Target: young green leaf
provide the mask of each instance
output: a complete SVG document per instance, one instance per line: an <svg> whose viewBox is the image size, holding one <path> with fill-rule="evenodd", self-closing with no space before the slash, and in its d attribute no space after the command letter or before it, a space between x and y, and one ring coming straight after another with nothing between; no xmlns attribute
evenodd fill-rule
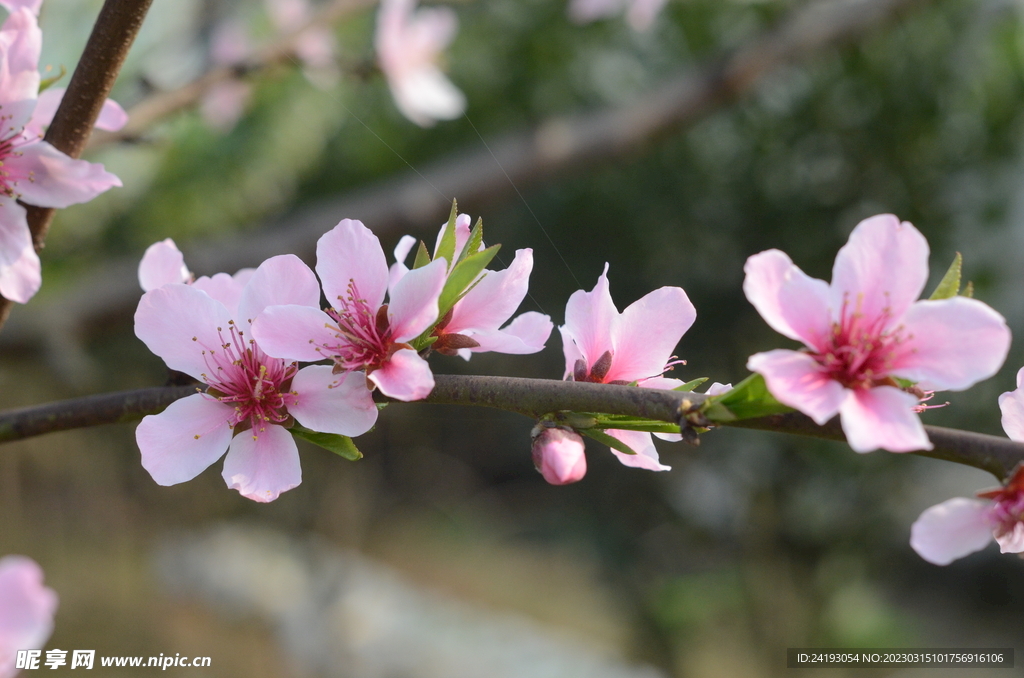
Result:
<svg viewBox="0 0 1024 678"><path fill-rule="evenodd" d="M690 381L680 386L673 389L674 391L685 392L691 392L698 386L709 380L709 378L705 377L703 378L698 378Z"/></svg>
<svg viewBox="0 0 1024 678"><path fill-rule="evenodd" d="M959 295L968 298L973 298L974 289L972 281L969 281L964 289Z"/></svg>
<svg viewBox="0 0 1024 678"><path fill-rule="evenodd" d="M951 298L957 296L960 290L961 283L962 261L962 256L958 251L952 263L940 282L929 298L932 300Z"/></svg>
<svg viewBox="0 0 1024 678"><path fill-rule="evenodd" d="M482 218L479 217L471 232L470 237L465 246L458 260L461 261L480 250L483 243L483 225Z"/></svg>
<svg viewBox="0 0 1024 678"><path fill-rule="evenodd" d="M762 376L756 373L745 379L728 392L720 396L708 398L699 409L709 421L719 423L764 416L792 411L792 409L778 402L769 392Z"/></svg>
<svg viewBox="0 0 1024 678"><path fill-rule="evenodd" d="M469 256L457 264L451 271L440 296L438 301L439 317L443 317L459 299L463 293L477 278L498 252L500 245L494 245L486 249Z"/></svg>
<svg viewBox="0 0 1024 678"><path fill-rule="evenodd" d="M65 67L61 64L59 73L53 76L40 80L39 93L43 92L62 78L67 72Z"/></svg>
<svg viewBox="0 0 1024 678"><path fill-rule="evenodd" d="M431 261L429 252L424 242L421 240L418 247L412 268L413 269L417 269L427 265Z"/></svg>
<svg viewBox="0 0 1024 678"><path fill-rule="evenodd" d="M456 232L456 222L458 214L457 207L457 202L453 199L451 213L448 221L444 228L442 237L434 254L435 261L439 257L445 258L449 270L451 270L455 260Z"/></svg>
<svg viewBox="0 0 1024 678"><path fill-rule="evenodd" d="M360 460L363 456L350 437L341 435L318 432L307 429L295 423L289 430L295 436L301 438L352 461Z"/></svg>
<svg viewBox="0 0 1024 678"><path fill-rule="evenodd" d="M638 454L627 445L621 441L605 433L592 429L583 429L578 432L589 437L620 452L630 455Z"/></svg>

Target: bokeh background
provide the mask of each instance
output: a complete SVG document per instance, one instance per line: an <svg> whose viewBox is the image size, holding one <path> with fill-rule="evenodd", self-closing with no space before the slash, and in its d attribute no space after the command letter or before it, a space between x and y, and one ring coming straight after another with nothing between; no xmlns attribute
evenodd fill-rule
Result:
<svg viewBox="0 0 1024 678"><path fill-rule="evenodd" d="M619 308L661 285L682 285L698 308L698 320L679 345L680 378L739 382L749 353L784 345L744 300L741 289L744 258L772 246L786 251L808 273L827 280L835 253L860 218L887 211L913 222L931 241L933 285L959 250L978 296L1005 314L1017 335L1024 326L1024 4L1014 0L941 0L872 4L899 6L843 37L780 64L639 145L466 192L427 181L461 158L490 159L490 150L568 115L591 115L641 104L664 83L708 68L783 26L799 11L843 5L819 0L671 0L650 31L636 32L618 17L580 26L569 22L563 0L462 0L452 3L461 31L446 55L450 77L469 99L467 116L423 130L400 116L373 58L374 8L351 13L336 25L338 76L317 79L288 63L254 74L249 107L236 124L213 127L194 110L171 116L130 142L106 144L90 153L123 179L125 187L59 214L44 251L44 290L0 332L0 407L16 407L77 395L163 384L166 369L132 334L133 268L149 243L173 236L198 275L216 273L216 261L244 267L253 245L324 232L344 217L365 219L389 251L404 232L431 239L456 196L463 212L484 218L488 243L500 242L505 263L517 248L533 247L536 264L525 310L541 310L561 324L565 301L576 288L591 288L606 261ZM301 447L304 483L269 505L257 505L224 488L219 462L191 483L161 489L140 466L131 424L44 436L0 449L0 554L25 553L40 562L62 601L48 648L95 649L99 655L209 655L212 668L168 670L168 675L394 678L783 676L787 646L1024 647L1024 564L991 548L944 568L926 564L907 546L910 524L929 505L994 485L986 473L934 460L878 452L858 456L843 445L747 431L714 430L695 448L666 443L659 449L673 471L657 474L622 467L601 446L588 446L589 474L576 486L549 487L531 467L528 420L502 412L412 404L386 408L375 430L357 440L366 458L353 464L317 448ZM127 107L190 82L211 66L210 41L220 21L239 19L257 43L275 38L262 0L157 0L113 95ZM1011 389L1024 352L1016 343L1002 373L923 416L925 421L1001 435L996 397ZM72 69L100 5L99 0L47 0L42 13L45 64ZM563 367L557 332L537 356L432 357L435 372L560 378ZM928 669L804 671L807 676L929 676ZM1012 670L944 671L933 675L1019 675ZM383 206L400 202L401 215L373 223ZM292 250L312 261L314 234Z"/></svg>

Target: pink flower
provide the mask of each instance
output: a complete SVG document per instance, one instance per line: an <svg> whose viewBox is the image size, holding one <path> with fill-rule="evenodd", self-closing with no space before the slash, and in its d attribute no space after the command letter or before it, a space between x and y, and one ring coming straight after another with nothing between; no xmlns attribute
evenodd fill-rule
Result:
<svg viewBox="0 0 1024 678"><path fill-rule="evenodd" d="M911 528L911 545L926 561L942 566L981 549L994 539L999 545L1002 553L1024 553L1024 465L1020 465L1001 488L978 493L979 499L954 498L925 510ZM1017 389L1002 394L999 399L1003 429L1012 440L1024 443L1024 367L1017 373Z"/></svg>
<svg viewBox="0 0 1024 678"><path fill-rule="evenodd" d="M389 272L384 253L376 236L359 221L345 219L318 240L316 269L328 300L335 305L324 312L314 305L270 306L256 320L253 329L257 341L273 354L300 361L316 361L330 357L339 373L365 369L367 378L387 396L406 401L422 399L433 389L434 379L428 364L408 343L430 328L437 318L439 297L445 283L447 262L441 258L408 273L389 287ZM386 292L390 303L383 304Z"/></svg>
<svg viewBox="0 0 1024 678"><path fill-rule="evenodd" d="M41 286L40 262L33 246L24 208L17 200L36 206L61 208L90 200L113 186L121 186L120 180L103 169L102 165L72 159L29 131L37 104L40 79L38 64L42 37L35 17L30 9L23 7L12 12L0 27L0 164L4 170L0 174L0 294L15 302L26 303Z"/></svg>
<svg viewBox="0 0 1024 678"><path fill-rule="evenodd" d="M587 23L626 11L626 18L631 27L637 31L646 31L652 26L655 19L668 0L571 0L569 8L570 19L579 24Z"/></svg>
<svg viewBox="0 0 1024 678"><path fill-rule="evenodd" d="M438 338L432 346L433 350L449 355L459 355L468 361L474 352L496 352L510 354L533 354L543 349L553 327L549 316L536 312L527 312L519 315L502 330L502 325L507 322L526 296L533 264L532 249L517 250L512 265L502 271L485 270L472 288L451 309L435 328L434 333ZM402 278L409 270L404 263L416 242L411 236L403 236L395 250L396 263L390 269L391 284ZM469 240L471 217L461 213L456 220L455 252L457 257ZM436 255L444 230L442 226L434 251Z"/></svg>
<svg viewBox="0 0 1024 678"><path fill-rule="evenodd" d="M308 28L297 38L295 47L296 55L307 68L324 69L333 67L336 47L334 35L329 27L322 25L315 25ZM281 33L288 33L298 30L312 18L311 6L307 0L266 0L265 3L272 22Z"/></svg>
<svg viewBox="0 0 1024 678"><path fill-rule="evenodd" d="M398 108L404 116L421 127L430 127L438 120L450 120L461 116L467 106L464 94L451 83L438 66L442 50L452 41L457 30L457 17L449 8L422 8L415 12L416 0L382 0L375 38L378 59Z"/></svg>
<svg viewBox="0 0 1024 678"><path fill-rule="evenodd" d="M58 603L57 595L53 590L43 585L43 572L36 562L24 556L11 555L0 558L0 678L11 678L18 672L15 667L18 650L40 649L52 633L54 616Z"/></svg>
<svg viewBox="0 0 1024 678"><path fill-rule="evenodd" d="M249 83L239 79L229 79L217 83L204 94L200 102L199 111L204 122L213 129L222 132L228 132L235 126L245 111L250 98L252 89ZM245 59L252 50L251 40L245 27L238 19L229 19L220 23L214 28L210 40L210 61L217 66L224 66L238 63Z"/></svg>
<svg viewBox="0 0 1024 678"><path fill-rule="evenodd" d="M880 215L860 222L836 258L831 285L807 276L780 250L768 250L747 259L744 291L748 299L773 329L807 346L801 351L779 349L751 356L746 367L764 376L769 391L782 403L803 412L822 425L838 412L849 444L855 451L866 452L879 448L900 452L933 448L915 411L919 397L900 388L894 378L909 380L925 391L962 390L994 374L1001 366L1009 349L1010 333L1003 318L984 303L964 297L916 301L928 279L928 244L914 226L891 215Z"/></svg>
<svg viewBox="0 0 1024 678"><path fill-rule="evenodd" d="M21 8L27 8L33 15L38 17L43 0L0 0L0 5L12 13Z"/></svg>
<svg viewBox="0 0 1024 678"><path fill-rule="evenodd" d="M663 377L663 373L682 361L675 361L672 354L681 337L693 323L696 317L695 309L684 291L677 287L663 287L650 293L632 304L619 314L610 295L606 264L605 269L592 292L577 291L569 298L566 309L566 324L560 327L566 364L565 379L603 383L630 384L634 382L645 388L671 389L681 385L681 381ZM671 468L661 464L650 433L608 429L607 433L622 441L638 454L628 455L613 449L613 453L624 465L658 471Z"/></svg>
<svg viewBox="0 0 1024 678"><path fill-rule="evenodd" d="M222 475L229 486L254 501L268 502L302 482L296 443L286 428L294 421L314 431L353 436L367 432L376 420L377 411L361 374L333 375L329 366L312 366L299 370L293 362L273 357L249 336L251 319L271 304L297 304L318 309L320 291L312 271L291 254L265 260L236 296L236 280L223 274L189 285L171 283L148 291L142 298L135 316L136 335L172 369L182 371L209 385L209 390L172 403L163 413L145 417L135 432L144 467L159 485L172 485L194 478L228 450Z"/></svg>
<svg viewBox="0 0 1024 678"><path fill-rule="evenodd" d="M563 485L573 483L582 479L586 472L585 446L581 436L572 429L538 424L533 430L532 454L535 466L547 482L553 485Z"/></svg>

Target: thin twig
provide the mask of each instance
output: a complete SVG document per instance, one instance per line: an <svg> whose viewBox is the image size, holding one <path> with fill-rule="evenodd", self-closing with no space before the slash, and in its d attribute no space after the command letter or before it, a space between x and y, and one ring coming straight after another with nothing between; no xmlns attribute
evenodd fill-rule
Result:
<svg viewBox="0 0 1024 678"><path fill-rule="evenodd" d="M97 131L90 144L90 149L114 142L139 139L157 122L173 114L197 105L204 95L217 84L230 80L241 78L289 61L294 58L297 45L308 28L319 25L330 26L349 14L373 5L376 0L333 0L301 26L251 54L235 62L214 67L196 79L174 90L157 92L135 105L128 111L129 121L121 130L114 132Z"/></svg>
<svg viewBox="0 0 1024 678"><path fill-rule="evenodd" d="M63 98L43 139L72 158L78 158L85 147L93 127L120 71L121 66L145 18L152 0L106 0L98 16L81 58L73 74ZM51 222L55 213L53 209L27 205L27 218L35 249L42 249ZM10 314L13 303L0 296L0 328Z"/></svg>
<svg viewBox="0 0 1024 678"><path fill-rule="evenodd" d="M580 382L487 376L435 375L435 389L422 403L489 407L518 413L535 418L555 411L593 412L634 416L677 424L685 410L704 401L704 396L699 394ZM0 444L46 433L134 420L161 411L175 400L196 393L197 386L160 387L93 396L0 412ZM926 431L935 448L913 454L955 462L988 471L1002 481L1024 457L1024 444L999 437L927 425ZM845 441L837 419L820 427L802 413L791 413L734 422L730 426Z"/></svg>

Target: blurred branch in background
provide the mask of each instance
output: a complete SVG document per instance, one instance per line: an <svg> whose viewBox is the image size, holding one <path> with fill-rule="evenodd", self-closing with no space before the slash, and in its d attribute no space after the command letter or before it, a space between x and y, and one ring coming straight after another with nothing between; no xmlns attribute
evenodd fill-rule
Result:
<svg viewBox="0 0 1024 678"><path fill-rule="evenodd" d="M582 382L490 376L435 375L435 389L420 403L490 407L538 418L556 411L587 412L632 416L679 424L687 411L701 404L706 396L701 394ZM159 413L172 402L197 392L197 385L159 387L85 397L0 413L0 444L53 432L140 419L143 415ZM910 453L954 462L985 470L1002 480L1024 459L1024 444L1004 438L942 427L925 426L934 450ZM841 441L846 440L837 417L821 427L801 413L794 412L732 422L726 425Z"/></svg>
<svg viewBox="0 0 1024 678"><path fill-rule="evenodd" d="M242 78L274 66L294 60L298 43L311 27L332 25L347 15L373 5L376 0L332 0L321 9L305 24L232 64L224 64L211 69L195 80L177 89L155 93L132 107L128 112L129 120L125 127L116 132L100 132L94 135L90 144L90 149L120 141L134 141L140 139L156 123L173 114L197 105L205 94L218 84L234 79Z"/></svg>
<svg viewBox="0 0 1024 678"><path fill-rule="evenodd" d="M106 0L99 14L81 58L72 76L65 94L43 139L72 158L78 158L84 149L94 125L119 73L121 67L150 7L152 0ZM28 205L27 217L35 249L42 249L49 226L55 213L54 208L44 208ZM0 296L0 328L10 314L13 303Z"/></svg>
<svg viewBox="0 0 1024 678"><path fill-rule="evenodd" d="M921 0L826 0L801 7L774 29L702 67L679 75L631 105L568 117L555 117L528 131L511 134L487 144L483 150L456 154L404 175L307 207L259 231L187 244L182 248L194 270L201 274L237 270L281 253L294 253L310 262L317 237L343 217L361 219L379 233L435 226L449 208L452 196L477 210L482 203L507 197L524 187L567 172L638 153L651 144L692 124L744 93L760 78L777 68L868 32ZM50 301L34 303L18 315L0 338L0 348L45 348L53 366L74 380L84 381L90 363L78 346L81 336L131 312L139 298L136 276L138 258L111 261L100 269L80 277L75 288ZM348 0L332 7L348 7L363 0ZM136 130L134 120L124 130Z"/></svg>

